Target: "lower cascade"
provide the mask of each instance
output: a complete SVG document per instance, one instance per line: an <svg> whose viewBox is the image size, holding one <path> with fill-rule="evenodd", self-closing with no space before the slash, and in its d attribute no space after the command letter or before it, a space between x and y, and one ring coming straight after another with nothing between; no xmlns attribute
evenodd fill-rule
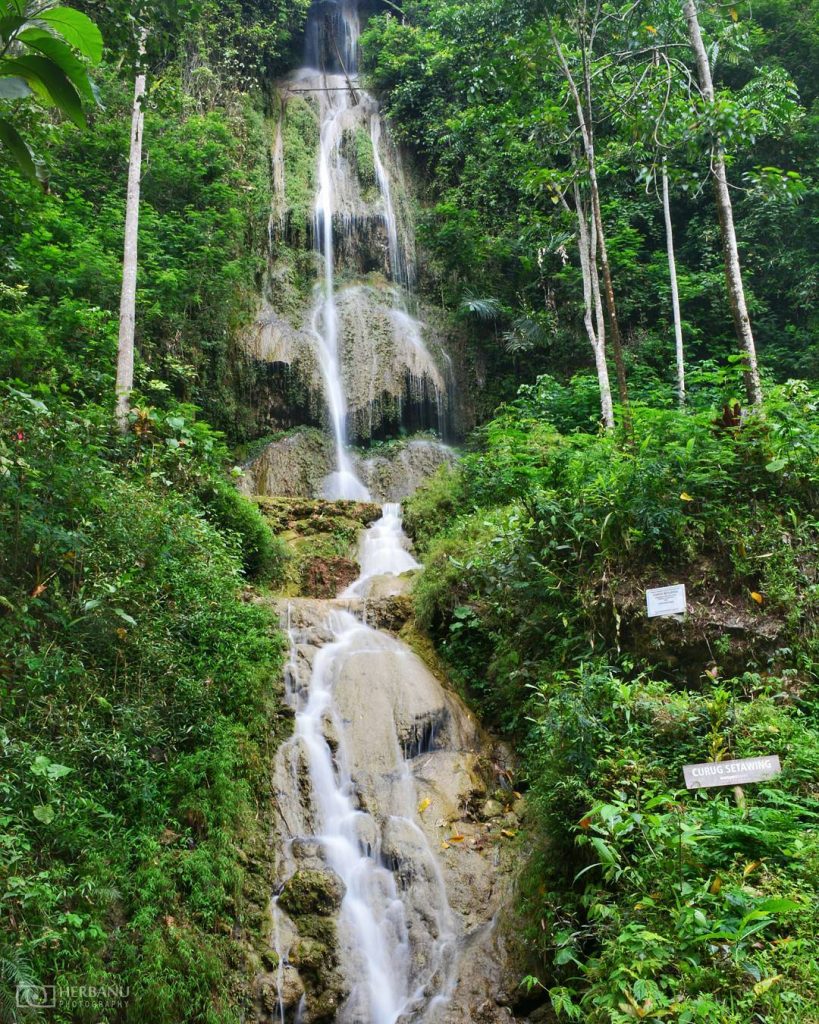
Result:
<svg viewBox="0 0 819 1024"><path fill-rule="evenodd" d="M377 580L379 594L398 594L407 582L400 574L417 567L401 525L400 506L389 505L361 539L362 576L338 600L290 600L281 605L291 647L286 672L286 700L294 715L294 734L278 753L275 781L278 822L280 883L273 904L273 943L276 955L275 998L268 998L269 1020L363 1024L509 1020L508 1011L498 1005L504 960L495 921L503 895L497 868L498 850L485 845L474 809L486 795L487 742L465 706L445 688L412 650L398 639L367 624L369 592Z"/></svg>

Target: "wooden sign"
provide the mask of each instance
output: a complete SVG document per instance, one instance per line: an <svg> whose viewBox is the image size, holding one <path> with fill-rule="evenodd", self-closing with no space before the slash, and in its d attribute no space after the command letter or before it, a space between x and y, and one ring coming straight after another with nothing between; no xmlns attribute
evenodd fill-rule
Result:
<svg viewBox="0 0 819 1024"><path fill-rule="evenodd" d="M686 590L684 585L675 585L646 590L647 614L649 618L681 615L687 611Z"/></svg>
<svg viewBox="0 0 819 1024"><path fill-rule="evenodd" d="M774 755L684 766L685 781L687 789L694 789L741 785L769 780L781 773L780 757Z"/></svg>

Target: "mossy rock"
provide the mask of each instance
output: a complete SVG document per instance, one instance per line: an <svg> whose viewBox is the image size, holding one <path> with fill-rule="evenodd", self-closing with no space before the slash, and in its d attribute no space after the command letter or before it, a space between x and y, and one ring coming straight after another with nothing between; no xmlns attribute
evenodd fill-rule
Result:
<svg viewBox="0 0 819 1024"><path fill-rule="evenodd" d="M311 938L300 938L290 952L290 962L298 969L301 976L306 977L313 976L317 978L322 978L328 968L336 966L337 958L335 944L329 945Z"/></svg>
<svg viewBox="0 0 819 1024"><path fill-rule="evenodd" d="M302 566L301 592L306 596L323 599L334 598L358 578L359 572L358 562L342 557L312 557Z"/></svg>
<svg viewBox="0 0 819 1024"><path fill-rule="evenodd" d="M312 97L289 96L285 108L282 132L285 168L285 198L287 209L289 233L291 240L298 245L306 242L312 217L312 207L317 185L317 154L319 145L320 131L318 106Z"/></svg>
<svg viewBox="0 0 819 1024"><path fill-rule="evenodd" d="M285 884L279 899L279 904L291 917L296 918L306 915L332 916L338 912L344 895L344 886L340 879L334 872L303 869L295 872Z"/></svg>
<svg viewBox="0 0 819 1024"><path fill-rule="evenodd" d="M337 941L337 930L335 918L316 914L305 914L298 917L299 935L304 938L312 939L329 948L335 948Z"/></svg>

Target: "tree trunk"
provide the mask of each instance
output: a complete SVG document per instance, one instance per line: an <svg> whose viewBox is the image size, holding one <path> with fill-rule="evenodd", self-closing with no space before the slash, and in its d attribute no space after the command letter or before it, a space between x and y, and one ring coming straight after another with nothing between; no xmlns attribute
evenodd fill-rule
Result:
<svg viewBox="0 0 819 1024"><path fill-rule="evenodd" d="M583 284L584 302L584 324L593 350L600 392L602 421L607 430L613 429L615 424L605 345L605 327L596 262L596 232L593 216L588 223L581 196L579 185L575 182L575 209L578 225L578 244ZM564 207L569 208L564 198Z"/></svg>
<svg viewBox="0 0 819 1024"><path fill-rule="evenodd" d="M684 350L674 244L669 191L669 183L665 158L663 158L662 167L662 192L671 293L676 354L677 380L678 399L681 407L686 404Z"/></svg>
<svg viewBox="0 0 819 1024"><path fill-rule="evenodd" d="M723 247L729 299L740 349L744 359L744 375L746 392L749 403L759 406L763 400L754 340L745 297L723 147L718 139L712 154L712 161L717 207ZM682 8L687 24L689 37L695 56L700 90L707 103L714 105L714 90L709 60L701 33L695 0L683 0Z"/></svg>
<svg viewBox="0 0 819 1024"><path fill-rule="evenodd" d="M120 430L127 433L130 408L130 396L133 388L134 362L135 312L138 257L138 231L144 115L143 100L146 89L146 76L143 71L136 75L132 119L126 209L125 233L116 379L116 417ZM145 56L145 32L140 41L140 60Z"/></svg>
<svg viewBox="0 0 819 1024"><path fill-rule="evenodd" d="M602 217L592 125L568 63L552 26L549 27L562 70L575 104L577 120L583 144L589 179L592 217L595 227L596 239L603 279L603 288L609 320L613 358L615 363L620 401L623 406L624 426L629 429L630 423L628 390L621 336L616 308L615 296L607 249L605 233ZM591 86L587 61L584 72L584 82L589 110L591 101Z"/></svg>

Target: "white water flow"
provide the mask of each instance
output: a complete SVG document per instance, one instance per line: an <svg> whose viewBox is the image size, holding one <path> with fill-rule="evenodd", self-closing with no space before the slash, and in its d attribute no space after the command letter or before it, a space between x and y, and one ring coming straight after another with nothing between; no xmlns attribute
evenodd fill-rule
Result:
<svg viewBox="0 0 819 1024"><path fill-rule="evenodd" d="M335 204L331 161L339 146L343 116L348 107L350 97L344 91L334 94L328 105L330 110L321 127L318 181L319 185L315 210L315 235L324 259L324 281L323 302L316 309L312 326L317 339L322 374L324 378L330 419L336 446L336 471L325 481L325 496L330 499L369 500L369 492L355 474L347 449L346 424L347 411L339 355L339 320L335 286L335 266L333 221Z"/></svg>
<svg viewBox="0 0 819 1024"><path fill-rule="evenodd" d="M389 293L394 309L384 310L395 326L396 363L401 367L406 349L412 363L422 366L421 375L413 375L413 365L406 366L412 394L421 400L425 390L420 383L426 379L440 406L442 389L440 372L422 342L421 325L406 313L403 293L410 291L416 274L410 244L400 224L395 199L400 167L390 152L378 103L360 87L358 73L360 26L356 0L331 0L314 6L309 19L306 64L289 81L295 93L305 93L318 103L320 125L317 184L314 206L314 245L321 258L323 269L309 326L315 341L335 449L335 469L323 483L324 496L331 499L369 500L369 492L358 476L348 446L349 388L357 371L346 362L357 363L349 350L360 323L370 315L367 303L356 298L362 289L339 282L337 262L372 246L373 224L381 220L386 238L384 269L397 287ZM350 141L363 133L369 134L374 176L380 201L373 202L360 179L360 166L350 155ZM381 385L368 402L373 409L383 389L384 367L375 367L371 379ZM352 399L360 399L360 381ZM345 371L352 380L345 384Z"/></svg>
<svg viewBox="0 0 819 1024"><path fill-rule="evenodd" d="M376 577L398 577L404 573L421 567L411 554L409 548L409 542L403 530L401 508L398 503L388 503L383 506L381 518L363 534L359 554L361 573L359 579L346 589L341 596L346 597L364 596L371 581Z"/></svg>
<svg viewBox="0 0 819 1024"><path fill-rule="evenodd" d="M414 269L399 238L396 209L393 201L391 180L381 156L382 122L379 112L375 109L370 120L370 130L376 178L384 206L391 272L394 281L410 289L414 282Z"/></svg>
<svg viewBox="0 0 819 1024"><path fill-rule="evenodd" d="M322 33L320 22L309 29L313 41L308 44L308 61L312 55L317 67L325 60L321 47L330 42L344 76L323 74L319 89L324 91L321 104L324 115L320 130L318 182L314 216L314 239L324 261L323 301L315 307L312 328L318 342L319 359L336 449L336 470L325 480L324 493L328 499L369 500L369 492L356 475L347 448L346 422L347 410L339 353L339 318L336 298L334 218L337 211L334 182L340 158L340 146L346 114L358 101L350 76L356 73L360 25L355 5L344 2L333 13L328 32Z"/></svg>
<svg viewBox="0 0 819 1024"><path fill-rule="evenodd" d="M286 691L295 712L295 733L282 752L280 802L298 817L305 832L291 836L290 849L297 868L301 851L317 846L322 870L332 870L345 888L338 919L340 954L347 995L335 1018L338 1024L396 1024L399 1020L430 1021L451 996L454 984L455 929L441 869L428 839L417 820L419 795L410 764L434 746L436 723L448 721L444 695L407 648L388 635L369 628L349 612L329 603L321 629L330 636L314 653L306 685L298 685L298 649L305 637L288 620L291 645ZM416 566L401 526L400 506L387 504L382 518L365 533L362 542L362 584L371 574L396 575ZM274 902L277 950L282 964L289 953L280 933L280 912ZM285 1021L282 974L278 979L280 1020ZM309 795L299 781L299 766L307 767Z"/></svg>
<svg viewBox="0 0 819 1024"><path fill-rule="evenodd" d="M356 476L347 449L346 424L347 410L339 354L339 318L336 298L334 216L336 211L333 163L338 161L340 143L345 115L356 98L353 92L338 84L338 76L323 75L324 87L327 91L326 112L320 131L318 175L318 190L315 203L314 236L324 262L323 302L316 307L312 326L318 342L319 356L332 428L336 446L336 471L325 481L325 497L332 499L369 500L369 492ZM359 27L356 11L345 4L342 13L344 32L344 46L349 61L357 50Z"/></svg>

